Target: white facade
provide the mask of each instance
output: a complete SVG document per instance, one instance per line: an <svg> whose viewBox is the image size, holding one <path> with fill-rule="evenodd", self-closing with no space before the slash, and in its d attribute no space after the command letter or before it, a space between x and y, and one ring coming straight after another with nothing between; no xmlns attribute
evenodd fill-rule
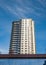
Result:
<svg viewBox="0 0 46 65"><path fill-rule="evenodd" d="M14 53L17 54L19 53L19 54L35 54L36 53L36 50L35 50L35 34L34 34L34 21L32 19L23 19L19 21L19 27L18 28L16 28L16 26L15 25L13 29L14 29L14 31L12 31L13 33L12 33L12 36L14 39L11 40L16 40L17 37L15 37L15 34L17 36L18 35L18 33L16 34L16 32L13 32L16 31L16 29L20 30L18 32L19 32L19 35L17 40L18 40L18 42L15 42L15 41L14 42L11 42L12 46L11 46L11 50L13 48L14 49ZM17 49L16 48L15 46L17 46L18 43L18 46ZM14 22L14 24L16 24L17 22ZM14 28L15 28L15 29ZM14 33L14 34L13 34ZM14 36L13 35L14 35ZM13 46L13 47L12 47ZM16 50L17 50L17 51ZM15 51L16 51L16 52Z"/></svg>
<svg viewBox="0 0 46 65"><path fill-rule="evenodd" d="M32 19L22 19L21 22L21 40L20 53L23 54L35 54L35 50L36 52L35 47L35 42L34 29L34 21L33 23Z"/></svg>

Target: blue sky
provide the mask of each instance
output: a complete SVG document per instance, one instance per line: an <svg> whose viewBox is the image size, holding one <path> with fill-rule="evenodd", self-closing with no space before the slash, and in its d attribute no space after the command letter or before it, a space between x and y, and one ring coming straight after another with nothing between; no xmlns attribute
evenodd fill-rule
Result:
<svg viewBox="0 0 46 65"><path fill-rule="evenodd" d="M37 54L41 53L45 54L43 53L46 53L46 0L0 0L0 51L3 53L8 53L10 42L11 30L12 22L16 20L18 20L24 18L32 18L34 20L35 24L35 30L36 44L36 50Z"/></svg>

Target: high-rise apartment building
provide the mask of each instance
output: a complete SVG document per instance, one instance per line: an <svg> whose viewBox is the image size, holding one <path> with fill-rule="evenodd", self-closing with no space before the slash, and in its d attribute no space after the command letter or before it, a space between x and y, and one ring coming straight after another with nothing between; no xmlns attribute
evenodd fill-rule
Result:
<svg viewBox="0 0 46 65"><path fill-rule="evenodd" d="M36 53L35 46L35 39L34 26L34 21L31 19L21 19L23 20L13 22L12 24L12 28L11 39L10 46L9 53L14 54L35 54Z"/></svg>

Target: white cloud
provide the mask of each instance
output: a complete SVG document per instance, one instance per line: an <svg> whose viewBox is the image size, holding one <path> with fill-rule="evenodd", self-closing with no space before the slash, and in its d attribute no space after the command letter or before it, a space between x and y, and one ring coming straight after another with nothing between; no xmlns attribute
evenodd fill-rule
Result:
<svg viewBox="0 0 46 65"><path fill-rule="evenodd" d="M0 2L0 7L2 7L6 12L10 12L10 13L14 15L12 16L15 16L19 18L27 18L26 14L29 14L29 12L31 16L31 14L41 17L39 16L43 17L42 14L43 16L44 9L42 8L40 8L36 6L33 4L31 3L33 2L31 2L27 0L28 1L24 0L26 1L22 0L11 0L11 3L8 5L7 1L6 4L4 1ZM39 2L38 5L40 3L41 5L41 0L36 1ZM44 1L46 0L42 1L44 7ZM12 7L10 4L13 2ZM41 12L37 12L37 10L39 11Z"/></svg>
<svg viewBox="0 0 46 65"><path fill-rule="evenodd" d="M8 50L4 49L1 49L0 47L0 53L3 54L8 54Z"/></svg>
<svg viewBox="0 0 46 65"><path fill-rule="evenodd" d="M9 7L7 7L7 10L11 13L18 17L18 18L25 17L24 12L21 8L17 7L16 8L16 9Z"/></svg>
<svg viewBox="0 0 46 65"><path fill-rule="evenodd" d="M38 0L38 1L42 6L46 8L46 0Z"/></svg>

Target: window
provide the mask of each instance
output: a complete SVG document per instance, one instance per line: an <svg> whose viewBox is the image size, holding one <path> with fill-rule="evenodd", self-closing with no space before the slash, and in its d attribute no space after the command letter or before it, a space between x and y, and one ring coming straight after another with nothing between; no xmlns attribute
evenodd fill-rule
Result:
<svg viewBox="0 0 46 65"><path fill-rule="evenodd" d="M24 51L22 50L21 50L22 52Z"/></svg>
<svg viewBox="0 0 46 65"><path fill-rule="evenodd" d="M25 49L27 49L26 47Z"/></svg>
<svg viewBox="0 0 46 65"><path fill-rule="evenodd" d="M24 51L27 52L27 50Z"/></svg>

